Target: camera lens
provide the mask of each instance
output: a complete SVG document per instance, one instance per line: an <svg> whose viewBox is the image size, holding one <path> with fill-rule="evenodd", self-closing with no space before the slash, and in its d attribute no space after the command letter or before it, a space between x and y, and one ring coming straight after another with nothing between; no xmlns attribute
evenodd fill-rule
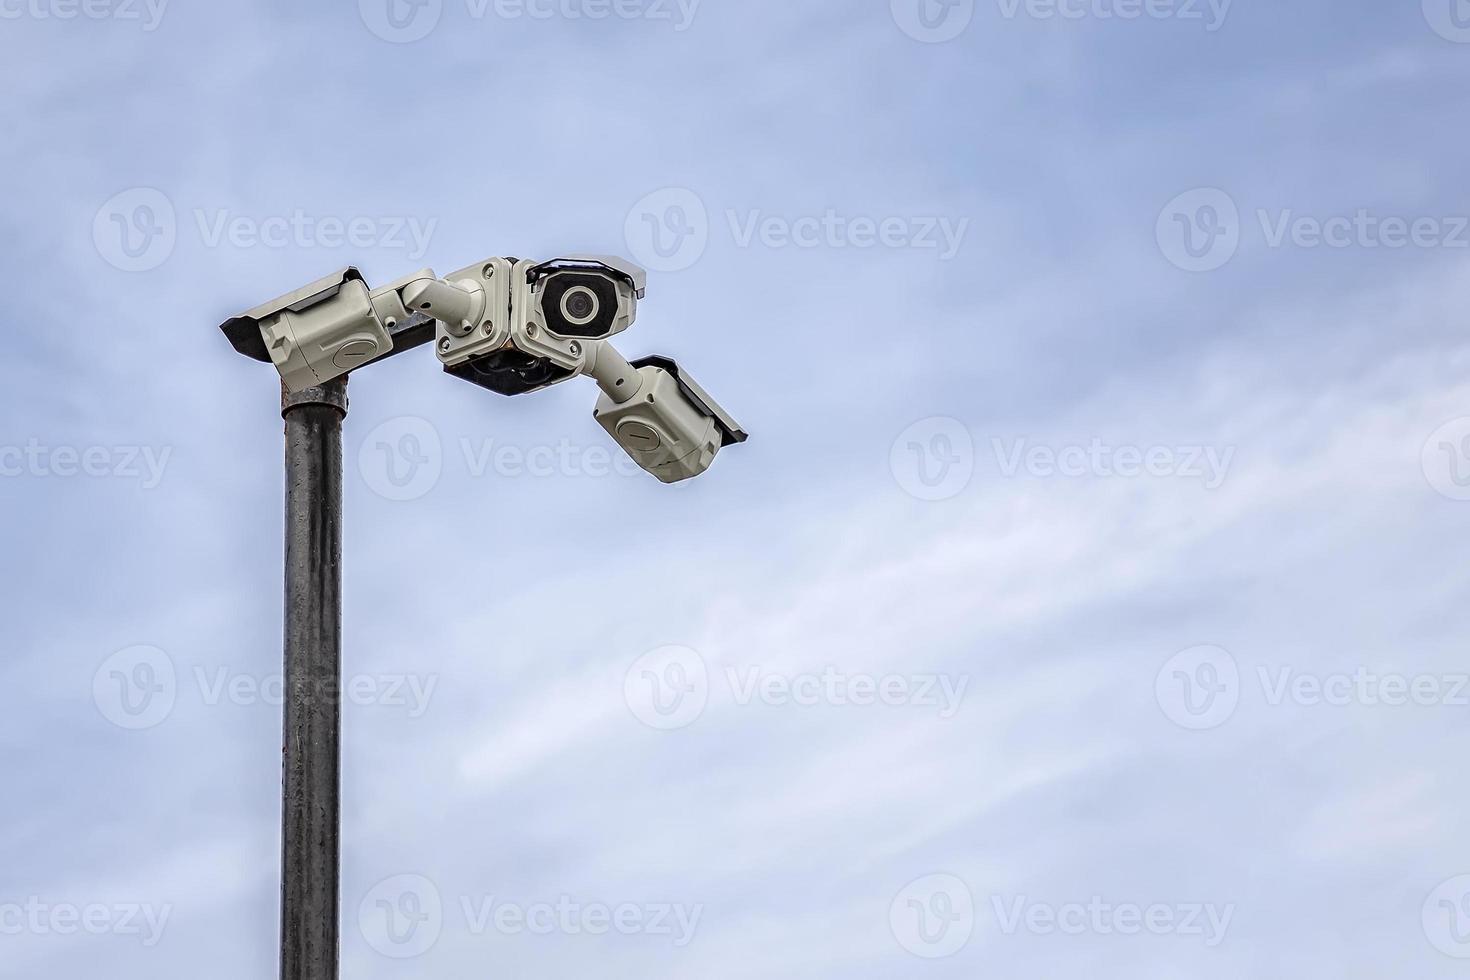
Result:
<svg viewBox="0 0 1470 980"><path fill-rule="evenodd" d="M569 321L580 324L591 320L596 314L600 305L596 296L587 287L577 287L564 294L561 305L563 313Z"/></svg>

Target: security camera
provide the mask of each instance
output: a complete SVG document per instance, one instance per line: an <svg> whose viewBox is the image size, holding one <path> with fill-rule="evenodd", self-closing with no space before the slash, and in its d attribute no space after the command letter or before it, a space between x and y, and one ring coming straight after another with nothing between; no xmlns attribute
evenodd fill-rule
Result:
<svg viewBox="0 0 1470 980"><path fill-rule="evenodd" d="M454 283L477 281L492 297L488 308L494 311L477 332L456 330L451 320L439 325L438 354L449 373L501 394L512 396L536 391L573 378L583 370L588 341L605 339L626 330L636 319L637 303L646 293L646 272L637 266L612 256L571 256L540 263L510 258L492 258L446 277Z"/></svg>
<svg viewBox="0 0 1470 980"><path fill-rule="evenodd" d="M485 298L475 282L456 284L438 279L429 268L372 291L356 267L346 268L226 321L221 327L238 351L260 360L268 360L276 366L287 388L294 393L331 381L394 351L393 329L416 315L430 316L465 329L479 317Z"/></svg>
<svg viewBox="0 0 1470 980"><path fill-rule="evenodd" d="M587 370L603 390L593 415L626 453L646 471L668 485L696 477L708 470L722 447L745 442L748 437L735 421L671 359L653 356L629 363L609 344L600 341L593 346Z"/></svg>
<svg viewBox="0 0 1470 980"><path fill-rule="evenodd" d="M392 349L394 343L375 311L369 289L357 268L348 267L253 309L224 323L223 328L237 348L258 358L262 352L276 366L288 388L294 393L336 378Z"/></svg>

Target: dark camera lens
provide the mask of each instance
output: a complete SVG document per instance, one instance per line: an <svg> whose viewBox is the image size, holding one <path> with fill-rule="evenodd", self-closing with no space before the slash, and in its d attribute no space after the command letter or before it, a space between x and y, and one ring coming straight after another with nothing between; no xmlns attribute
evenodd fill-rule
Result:
<svg viewBox="0 0 1470 980"><path fill-rule="evenodd" d="M570 291L564 298L564 309L569 319L580 321L590 319L596 311L598 303L595 297L591 292L584 289Z"/></svg>

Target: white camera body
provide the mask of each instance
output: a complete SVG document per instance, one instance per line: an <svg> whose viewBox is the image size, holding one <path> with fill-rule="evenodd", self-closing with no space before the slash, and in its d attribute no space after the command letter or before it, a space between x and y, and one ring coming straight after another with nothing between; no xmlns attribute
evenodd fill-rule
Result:
<svg viewBox="0 0 1470 980"><path fill-rule="evenodd" d="M392 350L394 342L376 312L368 286L356 268L348 267L240 315L225 324L227 334L233 327L258 328L264 351L276 367L288 389L295 393L332 380Z"/></svg>
<svg viewBox="0 0 1470 980"><path fill-rule="evenodd" d="M425 269L372 291L355 267L346 268L226 321L221 328L240 352L275 365L289 391L296 393L332 380L395 351L393 330L416 316L431 317L461 334L471 334L488 301L480 284L471 280L454 283L437 278L431 269Z"/></svg>
<svg viewBox="0 0 1470 980"><path fill-rule="evenodd" d="M590 342L606 339L626 330L636 319L638 301L646 292L646 272L613 256L573 256L540 263L510 258L491 258L445 278L458 285L475 282L485 289L489 301L480 328L467 331L449 320L439 322L436 349L447 371L505 395L522 394L568 380L585 370Z"/></svg>
<svg viewBox="0 0 1470 980"><path fill-rule="evenodd" d="M709 469L721 447L745 441L747 437L709 397L671 361L660 358L646 358L637 369L638 385L633 396L621 402L604 389L593 416L635 462L662 482L672 484L696 477Z"/></svg>

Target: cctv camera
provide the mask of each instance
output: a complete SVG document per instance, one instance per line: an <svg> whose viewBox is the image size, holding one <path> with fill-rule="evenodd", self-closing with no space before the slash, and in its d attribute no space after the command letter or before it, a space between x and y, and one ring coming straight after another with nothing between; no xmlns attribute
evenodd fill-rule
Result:
<svg viewBox="0 0 1470 980"><path fill-rule="evenodd" d="M669 358L648 357L629 364L607 343L595 345L588 370L603 390L593 416L636 463L667 485L697 477L709 469L719 451L727 445L743 443L749 437L719 405Z"/></svg>
<svg viewBox="0 0 1470 980"><path fill-rule="evenodd" d="M358 269L349 267L228 320L222 327L239 350L274 363L287 387L294 393L330 381L392 350L393 341L374 308L372 296Z"/></svg>
<svg viewBox="0 0 1470 980"><path fill-rule="evenodd" d="M447 328L462 334L471 333L486 306L486 298L477 281L449 282L439 279L427 268L371 292L358 269L349 267L227 321L222 328L238 351L275 364L286 386L293 394L335 379L371 361L387 356L395 347L393 330L425 316L453 325Z"/></svg>
<svg viewBox="0 0 1470 980"><path fill-rule="evenodd" d="M460 285L476 281L489 298L487 318L478 329L455 330L452 319L440 324L437 350L447 372L504 395L522 395L565 381L583 372L588 342L608 338L627 329L636 318L637 301L646 293L646 273L635 265L614 257L571 256L540 263L495 257L445 278Z"/></svg>

